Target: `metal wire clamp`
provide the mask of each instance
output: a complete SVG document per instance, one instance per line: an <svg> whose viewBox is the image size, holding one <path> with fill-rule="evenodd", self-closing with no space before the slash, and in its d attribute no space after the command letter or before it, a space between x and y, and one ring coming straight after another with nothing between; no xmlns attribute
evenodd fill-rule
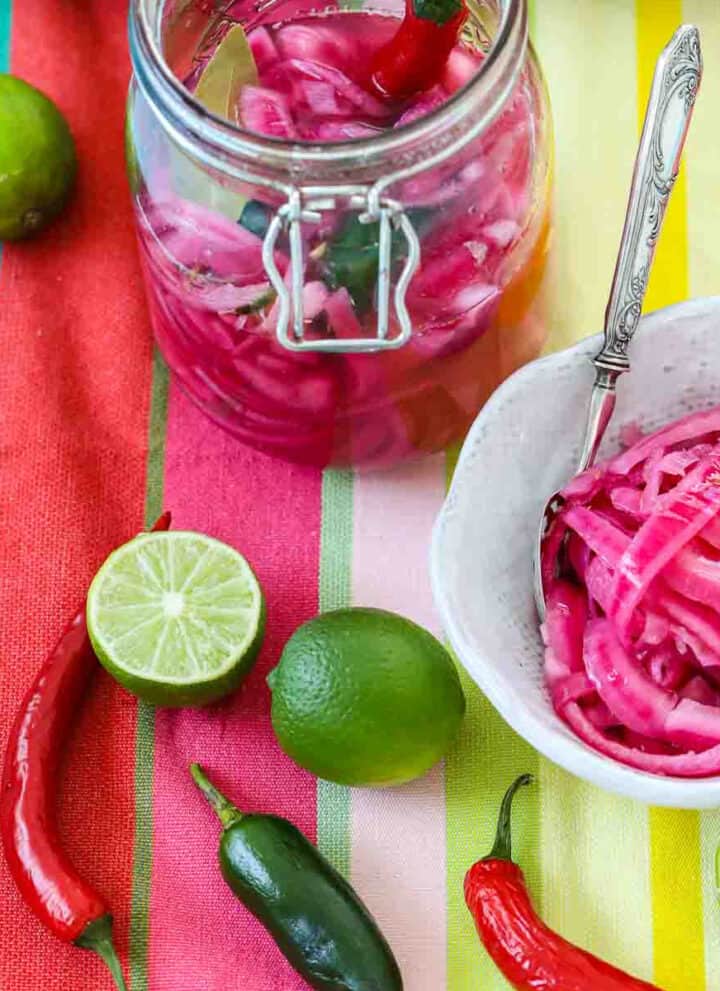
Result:
<svg viewBox="0 0 720 991"><path fill-rule="evenodd" d="M406 303L407 288L420 262L420 241L400 202L379 195L378 190L359 187L326 187L321 197L313 190L293 189L271 221L264 239L262 253L264 266L278 299L277 339L288 350L339 353L361 353L401 348L409 339L413 330ZM329 338L308 340L305 336L305 317L303 297L305 262L301 224L306 223L321 223L324 210L336 209L341 199L360 211L358 219L362 224L379 223L377 298L377 329L374 337L347 339ZM395 230L403 235L407 246L407 253L403 267L392 293L392 243ZM290 250L289 272L284 279L275 262L275 252L280 234L287 232ZM399 331L390 337L391 295Z"/></svg>

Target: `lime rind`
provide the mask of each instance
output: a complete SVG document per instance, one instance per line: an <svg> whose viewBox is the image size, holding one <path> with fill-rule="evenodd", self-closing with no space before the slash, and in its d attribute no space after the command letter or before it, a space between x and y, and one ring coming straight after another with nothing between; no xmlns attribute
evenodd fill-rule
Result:
<svg viewBox="0 0 720 991"><path fill-rule="evenodd" d="M75 182L77 163L75 144L67 122L57 106L39 90L13 75L0 72L0 241L13 241L33 236L45 228L62 211L72 192Z"/></svg>
<svg viewBox="0 0 720 991"><path fill-rule="evenodd" d="M259 649L264 626L264 605L261 589L247 561L236 550L212 538L190 532L176 531L142 535L112 553L92 582L88 597L88 629L99 660L115 678L136 694L158 704L172 705L201 703L224 695L238 684L251 665Z"/></svg>

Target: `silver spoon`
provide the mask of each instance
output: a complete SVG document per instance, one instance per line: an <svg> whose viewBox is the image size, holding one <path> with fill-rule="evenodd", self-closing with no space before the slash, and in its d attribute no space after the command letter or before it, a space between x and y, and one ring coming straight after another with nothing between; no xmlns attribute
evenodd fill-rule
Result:
<svg viewBox="0 0 720 991"><path fill-rule="evenodd" d="M699 31L694 25L682 25L658 57L635 164L623 231L605 318L604 346L592 360L596 370L582 452L577 471L582 472L593 464L615 406L617 378L630 367L627 351L639 321L657 241L676 176L702 74L702 61ZM544 619L545 607L541 568L541 542L563 502L561 494L556 491L546 502L534 551L534 594L539 615Z"/></svg>

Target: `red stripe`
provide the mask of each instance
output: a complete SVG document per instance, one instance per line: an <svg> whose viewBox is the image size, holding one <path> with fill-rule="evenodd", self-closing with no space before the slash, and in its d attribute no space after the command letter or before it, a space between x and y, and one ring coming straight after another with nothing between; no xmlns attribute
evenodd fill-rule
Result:
<svg viewBox="0 0 720 991"><path fill-rule="evenodd" d="M153 879L150 926L150 991L226 991L231 988L297 991L307 988L282 958L270 939L230 893L218 873L217 854L220 825L190 781L187 769L193 759L203 764L219 786L244 809L287 815L314 840L316 829L316 782L279 752L269 720L269 693L264 679L294 628L317 612L321 487L319 471L294 467L248 450L207 421L178 390L172 390L167 430L165 491L175 527L201 530L226 541L247 555L266 593L268 619L265 646L255 670L236 697L204 711L158 712L156 730L154 810Z"/></svg>
<svg viewBox="0 0 720 991"><path fill-rule="evenodd" d="M59 3L55 0L17 0L13 6L12 71L48 92L66 113L78 143L80 170L78 194L65 217L35 243L5 247L0 272L0 499L3 575L0 584L0 658L4 676L0 702L2 745L14 710L32 676L84 594L92 574L106 553L142 525L150 374L150 350L123 165L123 118L128 69L124 3L95 0ZM130 902L133 815L135 702L100 676L82 713L62 786L61 823L74 863L100 888L116 911L119 942L124 953ZM0 987L5 991L107 989L109 978L100 961L47 935L20 902L4 868L0 890Z"/></svg>

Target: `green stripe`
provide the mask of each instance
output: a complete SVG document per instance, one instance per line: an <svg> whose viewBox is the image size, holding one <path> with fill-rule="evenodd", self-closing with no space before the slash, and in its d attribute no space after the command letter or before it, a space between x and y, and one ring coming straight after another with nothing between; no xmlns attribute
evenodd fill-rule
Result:
<svg viewBox="0 0 720 991"><path fill-rule="evenodd" d="M534 38L536 22L536 0L528 0L528 17L529 31L531 39Z"/></svg>
<svg viewBox="0 0 720 991"><path fill-rule="evenodd" d="M496 991L509 988L479 944L464 899L463 876L474 861L486 855L491 849L502 795L511 782L521 773L530 772L536 776L536 784L518 794L513 815L513 856L524 870L537 905L540 897L540 792L537 781L540 759L537 753L508 727L461 666L460 675L467 702L467 710L459 738L445 763L447 886L447 987L455 991ZM449 483L457 460L457 449L448 453L446 461Z"/></svg>
<svg viewBox="0 0 720 991"><path fill-rule="evenodd" d="M322 516L320 546L319 607L321 612L349 606L351 601L351 571L353 532L353 475L351 471L329 470L323 473L322 488Z"/></svg>
<svg viewBox="0 0 720 991"><path fill-rule="evenodd" d="M132 991L148 991L148 978L149 910L151 889L152 851L152 803L155 729L155 709L146 703L138 702L135 762L135 840L134 844L129 963ZM146 525L150 526L162 511L165 449L168 397L168 371L159 353L155 351L153 358L153 368L148 449L145 515Z"/></svg>
<svg viewBox="0 0 720 991"><path fill-rule="evenodd" d="M647 980L653 976L653 943L650 923L649 844L648 809L642 805L601 790L543 759L540 770L542 804L541 813L541 865L544 879L542 913L547 924L568 939L624 970Z"/></svg>
<svg viewBox="0 0 720 991"><path fill-rule="evenodd" d="M446 478L446 488L449 489L460 454L462 445L460 442L447 449L445 456Z"/></svg>
<svg viewBox="0 0 720 991"><path fill-rule="evenodd" d="M492 846L498 811L505 789L520 773L531 772L535 777L535 784L518 795L513 813L513 850L515 859L522 866L538 907L541 899L541 857L540 852L541 810L539 779L541 759L535 750L509 728L462 667L458 665L467 704L467 710L460 736L445 762L446 868L447 874L447 987L453 991L510 991L510 986L499 973L477 939L472 920L465 903L463 888L464 875L474 861L488 854ZM446 451L446 481L449 488L460 455L461 443ZM528 10L530 33L535 29L536 1L529 0Z"/></svg>
<svg viewBox="0 0 720 991"><path fill-rule="evenodd" d="M153 356L151 403L148 445L148 458L145 511L145 523L149 528L163 511L164 471L169 378L167 368L159 352L155 349Z"/></svg>
<svg viewBox="0 0 720 991"><path fill-rule="evenodd" d="M152 798L154 755L155 709L145 702L139 701L135 755L135 839L133 855L133 879L129 947L129 965L132 991L148 991L148 961L149 925L152 860Z"/></svg>
<svg viewBox="0 0 720 991"><path fill-rule="evenodd" d="M467 701L467 711L460 737L445 762L447 873L447 987L455 991L492 991L509 988L479 944L464 900L463 878L472 863L488 854L492 846L499 807L505 789L520 773L531 772L537 777L539 762L538 754L508 727L461 667L460 674ZM517 796L513 817L513 856L523 869L538 907L540 895L540 790L537 781L532 787L524 790Z"/></svg>
<svg viewBox="0 0 720 991"><path fill-rule="evenodd" d="M346 787L318 779L317 784L317 843L318 847L339 872L348 877L350 868L350 790Z"/></svg>
<svg viewBox="0 0 720 991"><path fill-rule="evenodd" d="M351 583L353 496L353 474L349 471L328 470L322 476L322 517L320 547L319 586L319 608L320 612L349 606L351 602ZM317 842L320 849L343 874L348 875L350 866L350 792L348 788L319 780L317 787Z"/></svg>

